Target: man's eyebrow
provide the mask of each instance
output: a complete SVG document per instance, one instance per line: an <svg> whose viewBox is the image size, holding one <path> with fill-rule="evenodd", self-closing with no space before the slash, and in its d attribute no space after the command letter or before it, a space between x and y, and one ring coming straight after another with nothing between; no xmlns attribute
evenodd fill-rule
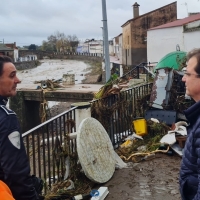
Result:
<svg viewBox="0 0 200 200"><path fill-rule="evenodd" d="M17 73L17 71L13 71L9 74L12 75Z"/></svg>

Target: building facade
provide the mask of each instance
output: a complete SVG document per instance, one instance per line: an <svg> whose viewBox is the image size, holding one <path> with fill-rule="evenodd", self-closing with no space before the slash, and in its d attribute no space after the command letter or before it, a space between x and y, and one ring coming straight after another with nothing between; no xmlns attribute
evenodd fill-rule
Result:
<svg viewBox="0 0 200 200"><path fill-rule="evenodd" d="M103 54L103 41L101 40L90 39L92 40L87 40L84 42L78 44L77 51L79 53L92 53Z"/></svg>
<svg viewBox="0 0 200 200"><path fill-rule="evenodd" d="M140 16L139 15L139 4L135 3L133 6L133 18L129 20L125 23L122 26L122 35L123 39L122 54L123 59L122 60L123 65L130 65L135 66L142 62L147 62L147 30L151 28L177 20L177 2L173 2L173 3L167 5Z"/></svg>
<svg viewBox="0 0 200 200"><path fill-rule="evenodd" d="M11 57L15 62L15 59L18 59L16 58L15 57L16 54L13 48L7 47L6 44L0 44L0 55L5 55ZM18 56L18 53L17 54Z"/></svg>
<svg viewBox="0 0 200 200"><path fill-rule="evenodd" d="M148 62L158 61L167 54L174 51L178 50L187 52L194 48L200 48L200 14L195 14L197 15L190 15L190 16L183 19L177 20L173 22L150 29L147 33L147 50Z"/></svg>
<svg viewBox="0 0 200 200"><path fill-rule="evenodd" d="M122 48L123 42L122 37L122 33L120 34L114 38L113 39L113 46L114 56L118 58L120 64L122 64Z"/></svg>

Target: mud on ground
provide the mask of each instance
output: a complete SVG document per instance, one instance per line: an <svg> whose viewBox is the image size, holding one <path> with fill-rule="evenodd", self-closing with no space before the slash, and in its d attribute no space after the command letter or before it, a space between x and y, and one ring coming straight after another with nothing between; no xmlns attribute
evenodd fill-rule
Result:
<svg viewBox="0 0 200 200"><path fill-rule="evenodd" d="M144 161L137 164L134 164L133 168L128 168L120 169L116 170L113 176L104 186L108 187L109 193L105 200L167 200L180 200L179 185L179 170L181 159L182 158L175 154L171 156L164 154L156 154L152 160Z"/></svg>
<svg viewBox="0 0 200 200"><path fill-rule="evenodd" d="M87 61L87 63L85 60L86 63L90 65L90 67L86 69L89 71L89 72L85 74L85 79L83 80L82 81L83 84L91 84L100 83L101 81L102 67L102 63L100 62L91 61Z"/></svg>

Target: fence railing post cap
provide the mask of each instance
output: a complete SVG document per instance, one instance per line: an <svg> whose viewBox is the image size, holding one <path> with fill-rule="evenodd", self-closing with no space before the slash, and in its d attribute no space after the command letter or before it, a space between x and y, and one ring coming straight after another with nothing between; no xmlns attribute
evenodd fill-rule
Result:
<svg viewBox="0 0 200 200"><path fill-rule="evenodd" d="M90 102L75 102L77 103L73 103L72 102L71 107L77 107L77 109L81 109L88 108L91 106Z"/></svg>

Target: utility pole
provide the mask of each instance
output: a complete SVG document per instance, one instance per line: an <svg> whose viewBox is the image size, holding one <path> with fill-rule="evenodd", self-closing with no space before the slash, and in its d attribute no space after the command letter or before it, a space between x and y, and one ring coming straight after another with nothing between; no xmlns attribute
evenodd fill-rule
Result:
<svg viewBox="0 0 200 200"><path fill-rule="evenodd" d="M103 53L103 59L105 59L104 56L104 37L103 33L104 35L103 28L104 27L100 27L102 30L102 40L103 38L102 42L103 50L102 55Z"/></svg>
<svg viewBox="0 0 200 200"><path fill-rule="evenodd" d="M109 49L108 34L107 19L106 4L106 0L102 0L102 8L103 24L103 36L105 55L105 67L106 79L106 83L110 78L111 74L110 69L110 64Z"/></svg>

